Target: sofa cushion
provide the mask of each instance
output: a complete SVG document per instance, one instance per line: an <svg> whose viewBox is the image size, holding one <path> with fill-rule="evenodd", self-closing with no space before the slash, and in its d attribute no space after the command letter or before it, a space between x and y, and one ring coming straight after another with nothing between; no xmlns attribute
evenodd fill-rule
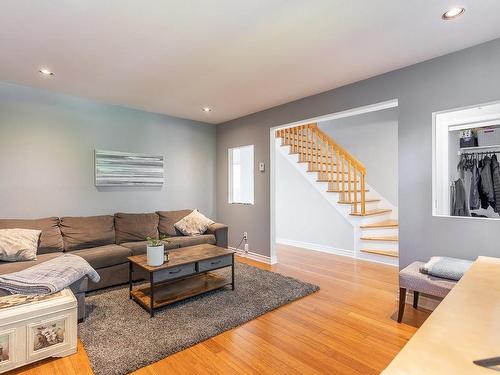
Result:
<svg viewBox="0 0 500 375"><path fill-rule="evenodd" d="M159 239L158 230L159 216L155 213L134 214L124 213L115 213L115 223L116 243L118 244L137 241L143 241L148 237Z"/></svg>
<svg viewBox="0 0 500 375"><path fill-rule="evenodd" d="M160 234L170 236L179 236L183 234L175 228L174 224L176 223L191 213L194 210L186 209L188 210L168 211L158 211L157 213L159 216L159 223L158 227Z"/></svg>
<svg viewBox="0 0 500 375"><path fill-rule="evenodd" d="M175 244L181 246L179 247L184 247L197 245L202 244L210 244L215 245L216 239L213 234L204 234L206 235L186 236L181 236L168 238L171 244Z"/></svg>
<svg viewBox="0 0 500 375"><path fill-rule="evenodd" d="M51 218L33 219L0 219L0 229L15 229L13 228L28 229L41 230L42 232L39 239L37 254L43 254L63 251L63 241L59 225L59 218L55 217L49 217Z"/></svg>
<svg viewBox="0 0 500 375"><path fill-rule="evenodd" d="M5 274L11 273L23 270L30 267L46 261L62 255L61 253L45 253L47 254L38 255L36 260L27 261L19 262L8 262L0 261L0 275Z"/></svg>
<svg viewBox="0 0 500 375"><path fill-rule="evenodd" d="M130 249L134 255L146 254L147 250L147 241L136 241L138 242L133 242L123 243L119 245ZM179 248L179 244L175 243L165 243L164 248L165 250L169 250Z"/></svg>
<svg viewBox="0 0 500 375"><path fill-rule="evenodd" d="M127 263L128 261L127 257L131 256L132 254L131 250L127 248L117 245L107 245L103 246L73 251L72 254L80 256L86 260L93 268L97 269L101 268L108 267L120 264Z"/></svg>
<svg viewBox="0 0 500 375"><path fill-rule="evenodd" d="M60 220L60 226L63 237L65 251L70 251L107 245L115 243L114 217L109 215L105 215L101 216L81 217L62 217Z"/></svg>
<svg viewBox="0 0 500 375"><path fill-rule="evenodd" d="M16 229L0 229L0 260L7 261L27 261L36 259L38 243L41 232L40 230L24 229L14 228Z"/></svg>

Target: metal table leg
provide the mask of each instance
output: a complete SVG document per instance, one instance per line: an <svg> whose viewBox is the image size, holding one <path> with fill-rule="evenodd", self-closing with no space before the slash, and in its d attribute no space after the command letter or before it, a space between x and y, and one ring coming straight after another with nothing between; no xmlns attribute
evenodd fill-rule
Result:
<svg viewBox="0 0 500 375"><path fill-rule="evenodd" d="M129 299L132 299L132 293L131 295L132 289L132 278L133 268L133 264L130 260L129 262Z"/></svg>
<svg viewBox="0 0 500 375"><path fill-rule="evenodd" d="M232 285L232 290L235 290L235 285L234 268L234 252L232 255L232 264L231 268L232 272L232 280L231 287Z"/></svg>
<svg viewBox="0 0 500 375"><path fill-rule="evenodd" d="M150 276L150 316L151 318L154 317L154 287L153 278L153 274L151 271Z"/></svg>

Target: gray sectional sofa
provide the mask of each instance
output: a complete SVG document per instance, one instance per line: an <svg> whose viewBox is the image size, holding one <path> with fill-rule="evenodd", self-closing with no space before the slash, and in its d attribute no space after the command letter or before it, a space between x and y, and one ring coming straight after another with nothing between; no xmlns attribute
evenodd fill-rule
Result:
<svg viewBox="0 0 500 375"><path fill-rule="evenodd" d="M67 252L81 256L99 273L101 279L98 284L89 282L86 278L82 279L70 286L76 297L79 305L78 314L81 321L85 316L85 292L125 283L129 281L128 263L127 256L146 253L146 237L158 238L163 235L168 237L169 243L165 245L165 249L177 249L198 244L208 243L227 248L228 228L225 224L213 223L204 234L197 236L184 236L174 227L175 223L190 213L193 210L180 210L178 211L160 211L153 213L132 214L128 213L117 213L113 216L107 215L84 217L54 217L39 219L0 219L0 229L24 228L41 230L37 255L37 259L33 261L17 262L6 262L0 261L0 275L18 271L53 258L63 252ZM134 279L141 278L137 275Z"/></svg>

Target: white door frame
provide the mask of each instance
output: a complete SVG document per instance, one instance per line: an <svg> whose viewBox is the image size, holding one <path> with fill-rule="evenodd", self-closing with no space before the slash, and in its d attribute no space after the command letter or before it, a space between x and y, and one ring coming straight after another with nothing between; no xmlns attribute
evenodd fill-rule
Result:
<svg viewBox="0 0 500 375"><path fill-rule="evenodd" d="M276 209L275 205L276 201L276 161L275 154L276 150L275 131L279 129L287 128L314 122L326 121L359 115L382 110L398 107L398 98L373 104L342 111L289 123L275 126L270 128L270 197L270 259L275 263L278 261L276 251Z"/></svg>
<svg viewBox="0 0 500 375"><path fill-rule="evenodd" d="M451 218L461 220L500 220L497 218L490 218L459 216L452 216L448 214L450 202L449 177L449 153L448 136L450 130L458 130L491 126L498 125L500 118L499 113L489 113L484 115L472 116L465 119L443 120L439 120L439 115L479 108L484 108L490 106L497 106L500 102L499 100L490 102L449 109L432 113L432 213L433 217L440 217Z"/></svg>

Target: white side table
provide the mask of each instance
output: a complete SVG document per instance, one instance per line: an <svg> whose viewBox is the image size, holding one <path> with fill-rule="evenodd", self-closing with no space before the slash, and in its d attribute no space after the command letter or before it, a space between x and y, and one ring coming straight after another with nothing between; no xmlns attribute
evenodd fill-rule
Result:
<svg viewBox="0 0 500 375"><path fill-rule="evenodd" d="M49 357L62 357L75 353L77 349L77 302L71 290L67 288L60 292L46 296L31 296L17 295L0 297L0 373Z"/></svg>

